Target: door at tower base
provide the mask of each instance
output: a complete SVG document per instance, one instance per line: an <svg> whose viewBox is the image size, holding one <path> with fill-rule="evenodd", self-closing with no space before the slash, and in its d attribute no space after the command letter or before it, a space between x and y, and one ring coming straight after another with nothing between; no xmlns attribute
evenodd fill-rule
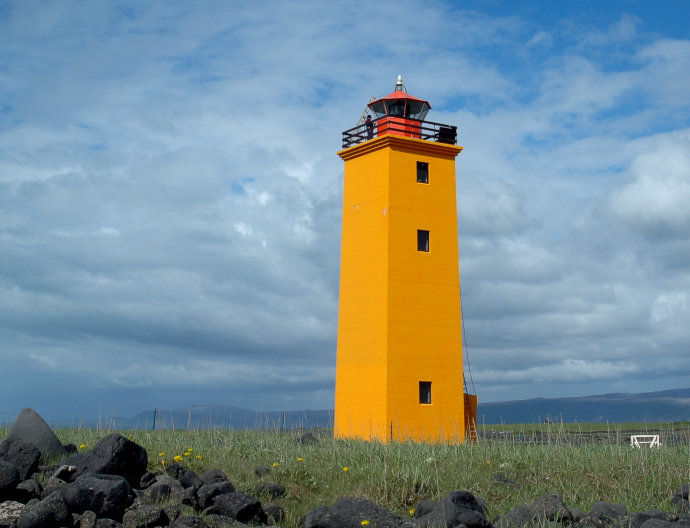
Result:
<svg viewBox="0 0 690 528"><path fill-rule="evenodd" d="M345 162L334 435L340 438L357 438L376 441L464 442L466 433L466 408L463 387L461 325L455 169L455 159L463 147L389 133L342 150L338 153Z"/></svg>

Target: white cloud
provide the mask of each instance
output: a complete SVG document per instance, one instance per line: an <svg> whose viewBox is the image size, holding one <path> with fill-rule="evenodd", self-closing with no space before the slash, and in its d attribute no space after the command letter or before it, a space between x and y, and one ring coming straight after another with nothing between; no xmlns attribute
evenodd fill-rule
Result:
<svg viewBox="0 0 690 528"><path fill-rule="evenodd" d="M120 235L120 231L116 228L113 227L103 226L98 231L99 234L106 236L118 236Z"/></svg>
<svg viewBox="0 0 690 528"><path fill-rule="evenodd" d="M676 236L687 238L690 234L690 163L690 136L673 134L657 140L647 151L636 156L630 166L630 180L613 192L610 198L610 205L612 212L633 227L655 237Z"/></svg>
<svg viewBox="0 0 690 528"><path fill-rule="evenodd" d="M244 222L237 222L233 224L234 229L244 238L245 238L252 234L252 230L251 226Z"/></svg>
<svg viewBox="0 0 690 528"><path fill-rule="evenodd" d="M655 298L652 306L650 315L651 319L654 323L659 323L665 320L676 316L688 320L689 315L688 292L672 292L660 294Z"/></svg>
<svg viewBox="0 0 690 528"><path fill-rule="evenodd" d="M549 32L543 31L537 31L529 40L526 44L527 47L550 47L553 42L553 36Z"/></svg>
<svg viewBox="0 0 690 528"><path fill-rule="evenodd" d="M473 375L478 382L489 382L493 379L499 379L504 383L508 382L517 383L558 383L579 382L597 380L615 380L630 373L636 373L641 370L639 366L628 361L613 362L609 361L591 361L576 359L568 359L549 365L533 366L519 370L478 371Z"/></svg>

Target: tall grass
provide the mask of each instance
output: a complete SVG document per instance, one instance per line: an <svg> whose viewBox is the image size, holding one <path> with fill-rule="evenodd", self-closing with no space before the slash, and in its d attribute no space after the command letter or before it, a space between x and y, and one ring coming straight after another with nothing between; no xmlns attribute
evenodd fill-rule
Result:
<svg viewBox="0 0 690 528"><path fill-rule="evenodd" d="M596 501L605 500L625 504L630 511L671 508L669 501L677 487L690 482L690 449L686 429L684 440L656 449L636 449L629 446L629 434L609 428L608 440L589 444L557 424L542 430L539 442L533 441L534 431L515 430L502 438L466 445L394 443L388 445L332 439L329 432L322 431L317 445L303 445L297 441L297 433L266 430L258 431L183 430L171 431L121 431L148 450L150 470L162 469L176 455L182 457L184 464L198 472L211 468L221 468L237 488L249 493L263 479L254 473L258 465L269 467L272 472L265 479L285 485L288 493L279 502L287 512L286 527L297 527L306 511L323 504L329 505L342 496L362 496L406 517L420 499L437 500L453 489L468 490L486 500L489 520L519 504L525 504L548 492L557 492L569 507L577 506L587 511ZM108 431L87 429L57 430L62 441L91 447ZM514 482L498 482L497 473Z"/></svg>

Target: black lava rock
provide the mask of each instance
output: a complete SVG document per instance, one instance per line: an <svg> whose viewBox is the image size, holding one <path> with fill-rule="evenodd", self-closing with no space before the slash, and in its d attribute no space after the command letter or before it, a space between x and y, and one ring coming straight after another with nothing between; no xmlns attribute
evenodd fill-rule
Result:
<svg viewBox="0 0 690 528"><path fill-rule="evenodd" d="M145 449L117 433L111 433L100 440L91 451L70 456L60 464L65 465L74 465L76 470L69 480L74 480L80 476L88 473L99 474L119 475L127 479L131 486L137 486L147 469L148 457Z"/></svg>
<svg viewBox="0 0 690 528"><path fill-rule="evenodd" d="M0 442L0 461L4 461L13 464L17 470L20 480L23 481L31 477L38 469L41 453L37 447L19 438L9 438Z"/></svg>
<svg viewBox="0 0 690 528"><path fill-rule="evenodd" d="M82 513L88 510L93 512L100 518L106 518L121 521L125 510L132 502L134 497L130 485L122 476L112 475L95 474L81 476L76 481L65 486L63 494L71 512Z"/></svg>

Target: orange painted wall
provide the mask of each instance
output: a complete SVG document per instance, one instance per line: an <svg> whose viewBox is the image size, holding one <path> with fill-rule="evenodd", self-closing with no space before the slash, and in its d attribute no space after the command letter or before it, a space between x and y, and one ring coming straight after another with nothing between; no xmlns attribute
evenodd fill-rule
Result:
<svg viewBox="0 0 690 528"><path fill-rule="evenodd" d="M455 186L455 157L463 148L404 137L384 136L338 152L345 161L345 169L335 414L335 436L371 440L462 441L464 437L461 330ZM432 404L419 404L419 381L432 381ZM417 247L417 229L430 231L430 252L418 252ZM429 163L429 184L417 183L417 160Z"/></svg>

